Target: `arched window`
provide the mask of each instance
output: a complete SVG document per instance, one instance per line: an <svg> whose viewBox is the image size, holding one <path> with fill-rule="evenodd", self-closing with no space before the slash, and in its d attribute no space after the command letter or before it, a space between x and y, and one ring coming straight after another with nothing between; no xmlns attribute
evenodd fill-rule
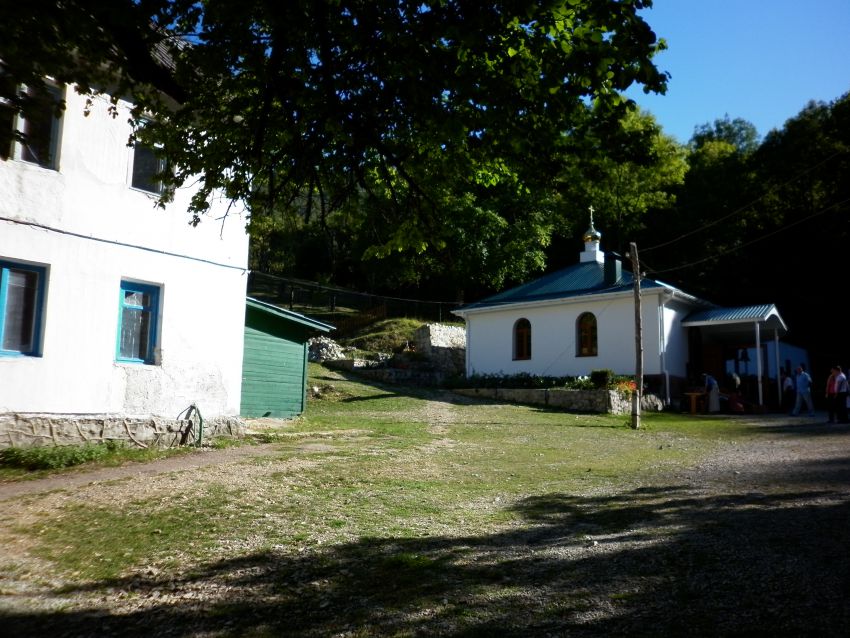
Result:
<svg viewBox="0 0 850 638"><path fill-rule="evenodd" d="M591 313L582 313L577 320L577 341L576 348L577 356L598 356L597 335L597 321L595 316Z"/></svg>
<svg viewBox="0 0 850 638"><path fill-rule="evenodd" d="M513 346L513 360L527 360L531 358L531 325L528 319L522 318L514 323Z"/></svg>

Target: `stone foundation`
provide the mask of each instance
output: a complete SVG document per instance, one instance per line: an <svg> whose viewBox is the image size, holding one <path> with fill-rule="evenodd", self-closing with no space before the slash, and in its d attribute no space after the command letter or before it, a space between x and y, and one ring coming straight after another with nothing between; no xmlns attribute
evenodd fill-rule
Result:
<svg viewBox="0 0 850 638"><path fill-rule="evenodd" d="M457 389L453 392L466 396L509 402L546 406L570 411L590 413L631 414L632 400L630 396L613 390L572 390L556 388L552 389L515 389L493 388L473 388L471 389ZM646 394L642 397L641 411L663 411L663 403L657 396Z"/></svg>
<svg viewBox="0 0 850 638"><path fill-rule="evenodd" d="M197 419L171 419L160 417L125 417L114 415L77 415L26 413L0 413L0 448L68 445L114 441L123 441L142 447L172 447L196 442L199 423ZM217 417L203 420L203 441L220 436L243 436L245 431L245 422L236 417Z"/></svg>

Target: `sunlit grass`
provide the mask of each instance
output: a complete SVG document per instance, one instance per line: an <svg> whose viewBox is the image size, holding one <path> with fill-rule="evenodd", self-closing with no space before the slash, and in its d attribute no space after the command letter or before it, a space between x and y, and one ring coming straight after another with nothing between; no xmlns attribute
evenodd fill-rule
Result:
<svg viewBox="0 0 850 638"><path fill-rule="evenodd" d="M643 430L633 431L624 416L572 414L519 405L476 403L431 391L376 386L347 379L313 363L309 382L334 385L335 397L311 401L305 414L252 437L255 442L274 443L278 455L246 460L244 467L252 467L250 491L218 483L186 483L188 491L161 502L142 499L114 508L76 502L37 530L34 552L77 578L108 579L144 565L193 564L207 556L220 554L233 543L295 551L370 538L417 538L435 535L493 533L522 519L510 505L534 495L576 493L636 484L670 468L685 465L709 452L717 442L718 429L729 427L716 421L647 414ZM430 559L402 556L406 570L431 569Z"/></svg>

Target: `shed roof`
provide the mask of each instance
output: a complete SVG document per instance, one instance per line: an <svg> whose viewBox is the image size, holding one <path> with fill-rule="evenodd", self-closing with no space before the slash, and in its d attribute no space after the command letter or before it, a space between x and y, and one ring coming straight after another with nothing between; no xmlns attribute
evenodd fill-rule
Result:
<svg viewBox="0 0 850 638"><path fill-rule="evenodd" d="M251 297L246 297L246 303L247 307L256 309L287 321L293 322L309 328L325 332L335 329L332 325L324 323L306 316L256 299Z"/></svg>
<svg viewBox="0 0 850 638"><path fill-rule="evenodd" d="M729 308L721 308L717 307L695 311L691 313L683 320L682 325L687 327L706 326L715 326L753 323L762 323L771 328L776 328L787 332L787 326L773 303Z"/></svg>

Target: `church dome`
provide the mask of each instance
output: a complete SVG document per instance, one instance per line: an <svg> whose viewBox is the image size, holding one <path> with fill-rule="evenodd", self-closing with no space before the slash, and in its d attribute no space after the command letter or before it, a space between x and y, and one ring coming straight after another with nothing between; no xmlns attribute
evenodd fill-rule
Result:
<svg viewBox="0 0 850 638"><path fill-rule="evenodd" d="M600 232L595 229L593 219L594 207L589 205L590 221L590 225L588 229L584 234L583 239L585 243L599 243L601 239L602 235Z"/></svg>
<svg viewBox="0 0 850 638"><path fill-rule="evenodd" d="M585 231L583 238L584 242L587 243L593 242L598 243L600 242L602 235L598 230L596 230L591 221L591 224L587 231Z"/></svg>

